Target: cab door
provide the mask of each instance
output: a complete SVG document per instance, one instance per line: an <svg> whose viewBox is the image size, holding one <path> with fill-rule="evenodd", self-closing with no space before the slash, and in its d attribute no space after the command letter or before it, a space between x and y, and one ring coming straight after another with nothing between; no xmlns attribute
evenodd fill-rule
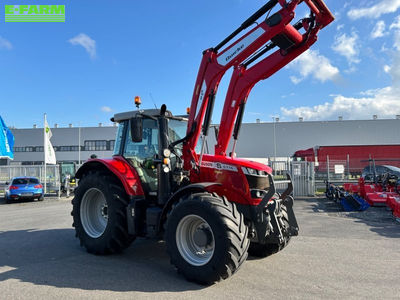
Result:
<svg viewBox="0 0 400 300"><path fill-rule="evenodd" d="M130 130L127 130L125 137L125 146L123 150L123 155L132 165L136 170L141 180L143 188L148 195L152 196L156 196L158 187L157 178L157 169L153 161L158 153L159 133L158 124L156 120L150 119L143 119L143 137L141 142L133 142L131 136Z"/></svg>

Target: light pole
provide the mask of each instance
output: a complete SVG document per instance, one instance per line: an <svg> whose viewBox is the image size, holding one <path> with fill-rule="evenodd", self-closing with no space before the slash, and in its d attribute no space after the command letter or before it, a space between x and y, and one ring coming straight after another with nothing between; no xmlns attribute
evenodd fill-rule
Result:
<svg viewBox="0 0 400 300"><path fill-rule="evenodd" d="M271 117L273 118L273 137L274 153L274 165L273 170L275 170L276 160L276 116Z"/></svg>
<svg viewBox="0 0 400 300"><path fill-rule="evenodd" d="M81 163L81 122L79 122L78 133L78 164L80 167Z"/></svg>
<svg viewBox="0 0 400 300"><path fill-rule="evenodd" d="M46 195L47 189L47 173L46 158L46 154L48 149L47 147L46 130L47 119L47 115L45 112L44 117L43 135L44 141L43 141L44 159L44 192L43 190L44 195Z"/></svg>

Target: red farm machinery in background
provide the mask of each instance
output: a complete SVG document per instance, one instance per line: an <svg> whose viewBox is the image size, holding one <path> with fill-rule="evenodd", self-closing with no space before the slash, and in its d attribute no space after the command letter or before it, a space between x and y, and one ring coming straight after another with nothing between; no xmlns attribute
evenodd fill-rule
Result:
<svg viewBox="0 0 400 300"><path fill-rule="evenodd" d="M113 158L88 160L76 173L79 183L73 202L73 216L76 235L89 253L106 254L122 251L137 237L147 237L164 238L173 265L189 280L204 283L210 283L227 278L236 272L247 257L248 250L252 255L263 257L281 250L299 230L293 209L292 187L291 183L283 194L276 193L270 167L265 165L236 158L234 147L229 155L227 149L232 136L236 145L248 96L256 83L269 77L284 67L316 42L319 31L335 19L322 0L270 0L217 46L204 51L195 86L188 118L172 116L164 104L161 109L139 110L140 98L135 99L138 110L117 114L111 119L119 124ZM234 69L226 97L215 148L215 155L205 154L205 140L209 130L215 98L221 78L230 67ZM301 4L309 7L310 16L295 21L295 9Z"/></svg>
<svg viewBox="0 0 400 300"><path fill-rule="evenodd" d="M345 211L361 211L366 209L371 206L387 206L391 211L396 220L400 221L400 177L394 175L386 174L377 180L371 181L362 177L358 181L358 183L344 183L342 188L331 183L327 182L326 195L328 199L333 200L340 203Z"/></svg>
<svg viewBox="0 0 400 300"><path fill-rule="evenodd" d="M400 221L400 168L389 166L374 166L371 168L366 168L357 183L344 183L342 187L339 187L334 184L327 181L326 188L326 195L328 199L339 201L344 209L345 211L364 210L371 206L387 206L392 212L395 218Z"/></svg>
<svg viewBox="0 0 400 300"><path fill-rule="evenodd" d="M377 165L389 165L397 167L400 167L400 144L396 145L359 145L337 146L318 146L304 150L295 151L293 158L317 163L316 166L316 171L322 173L327 172L328 166L332 167L334 161L340 161L344 162L346 168L351 175L360 175L365 167L369 166L370 161L374 160Z"/></svg>

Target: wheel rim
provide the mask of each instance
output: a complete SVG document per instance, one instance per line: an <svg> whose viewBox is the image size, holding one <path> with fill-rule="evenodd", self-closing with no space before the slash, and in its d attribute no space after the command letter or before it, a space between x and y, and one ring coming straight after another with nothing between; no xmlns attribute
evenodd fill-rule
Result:
<svg viewBox="0 0 400 300"><path fill-rule="evenodd" d="M177 247L182 257L190 264L196 266L201 266L207 264L211 259L214 253L215 245L215 241L213 231L207 222L202 218L196 215L189 215L181 219L177 227L176 234L176 241Z"/></svg>
<svg viewBox="0 0 400 300"><path fill-rule="evenodd" d="M104 195L99 189L95 188L91 188L85 192L81 202L80 211L80 216L82 225L85 231L89 236L93 238L97 238L101 236L104 232L106 228L108 221L108 208L106 200Z"/></svg>

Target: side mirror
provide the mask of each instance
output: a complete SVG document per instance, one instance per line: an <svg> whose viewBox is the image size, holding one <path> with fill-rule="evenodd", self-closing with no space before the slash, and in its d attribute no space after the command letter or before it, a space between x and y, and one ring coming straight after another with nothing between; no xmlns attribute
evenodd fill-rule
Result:
<svg viewBox="0 0 400 300"><path fill-rule="evenodd" d="M130 129L131 137L133 142L142 142L143 136L143 121L142 117L136 116L130 120Z"/></svg>

